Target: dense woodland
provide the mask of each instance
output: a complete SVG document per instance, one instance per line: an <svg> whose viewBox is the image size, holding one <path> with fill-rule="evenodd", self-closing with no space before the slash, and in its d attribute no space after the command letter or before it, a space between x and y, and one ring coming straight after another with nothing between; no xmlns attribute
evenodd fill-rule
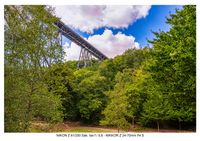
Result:
<svg viewBox="0 0 200 141"><path fill-rule="evenodd" d="M182 10L177 9L175 14L171 14L166 18L166 22L172 27L168 32L159 31L154 33L156 38L148 42L153 46L139 49L131 49L122 54L112 59L108 59L101 62L93 60L93 65L87 68L77 69L77 61L64 61L65 52L57 41L58 33L56 27L52 24L59 19L52 16L54 9L48 6L5 6L4 9L4 75L5 91L4 95L5 105L4 113L5 132L28 132L32 121L42 120L53 124L54 123L68 121L79 121L86 124L92 124L116 127L120 129L127 130L136 124L143 127L164 128L172 127L178 129L185 129L196 128L196 6L184 6Z"/></svg>

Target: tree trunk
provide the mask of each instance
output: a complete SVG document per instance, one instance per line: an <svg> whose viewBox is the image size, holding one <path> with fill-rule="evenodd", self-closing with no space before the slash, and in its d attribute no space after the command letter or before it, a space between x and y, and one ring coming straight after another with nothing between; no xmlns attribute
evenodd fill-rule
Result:
<svg viewBox="0 0 200 141"><path fill-rule="evenodd" d="M31 113L32 105L31 97L33 94L34 90L33 81L31 81L30 84L31 89L27 96L27 107L25 115L25 119L24 123L25 121L24 125L25 124L24 128L24 132L28 132L30 124L31 117Z"/></svg>
<svg viewBox="0 0 200 141"><path fill-rule="evenodd" d="M133 116L132 121L133 128L135 128L135 123L134 118Z"/></svg>
<svg viewBox="0 0 200 141"><path fill-rule="evenodd" d="M157 125L158 133L160 130L160 126L159 128L160 124L159 126L159 121L157 121Z"/></svg>
<svg viewBox="0 0 200 141"><path fill-rule="evenodd" d="M181 120L179 120L179 130L181 130Z"/></svg>

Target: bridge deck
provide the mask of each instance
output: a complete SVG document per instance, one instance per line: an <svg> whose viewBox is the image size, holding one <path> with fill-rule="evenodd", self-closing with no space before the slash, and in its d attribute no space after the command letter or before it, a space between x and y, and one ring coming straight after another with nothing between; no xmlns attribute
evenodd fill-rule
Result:
<svg viewBox="0 0 200 141"><path fill-rule="evenodd" d="M55 23L58 28L59 28L60 32L62 32L63 35L81 47L85 49L98 59L101 60L107 59L107 56L106 56L92 45L88 42L82 37L76 33L66 25L63 22L59 21L56 23Z"/></svg>

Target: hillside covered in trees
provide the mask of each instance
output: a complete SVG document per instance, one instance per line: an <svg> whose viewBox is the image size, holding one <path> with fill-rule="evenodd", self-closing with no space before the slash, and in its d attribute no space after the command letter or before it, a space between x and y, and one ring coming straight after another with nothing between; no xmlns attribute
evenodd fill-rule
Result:
<svg viewBox="0 0 200 141"><path fill-rule="evenodd" d="M170 14L166 21L172 28L166 32L155 32L155 38L151 41L152 47L146 47L139 49L129 49L123 54L99 63L93 59L93 65L87 68L77 69L77 61L64 61L64 50L57 41L58 33L56 27L52 24L58 20L56 17L52 17L53 8L45 6L4 6L5 33L4 50L4 82L5 86L4 101L4 114L5 132L30 132L30 128L32 121L45 121L49 123L54 123L68 121L79 121L86 124L92 124L105 126L116 127L127 131L132 125L133 129L136 124L143 127L162 128L191 129L196 130L196 6L184 6L182 10L177 10L175 14Z"/></svg>

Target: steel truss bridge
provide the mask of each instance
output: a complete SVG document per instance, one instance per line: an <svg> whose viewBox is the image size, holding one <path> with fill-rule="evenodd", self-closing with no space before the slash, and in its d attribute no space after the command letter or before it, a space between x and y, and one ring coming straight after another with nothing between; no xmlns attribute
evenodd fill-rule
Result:
<svg viewBox="0 0 200 141"><path fill-rule="evenodd" d="M91 65L91 61L93 57L94 57L100 61L107 59L108 57L106 56L92 45L88 42L82 37L76 33L61 21L59 21L54 24L58 27L58 28L60 36L60 43L62 43L62 35L69 39L76 44L81 47L81 49L78 62L77 67L78 68L86 67Z"/></svg>

